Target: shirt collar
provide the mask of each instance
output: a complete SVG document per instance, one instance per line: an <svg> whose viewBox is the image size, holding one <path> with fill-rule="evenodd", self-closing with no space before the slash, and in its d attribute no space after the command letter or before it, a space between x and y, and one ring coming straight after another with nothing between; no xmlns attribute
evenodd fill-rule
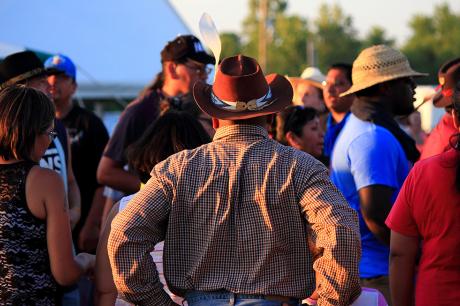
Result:
<svg viewBox="0 0 460 306"><path fill-rule="evenodd" d="M266 129L261 126L255 125L236 124L236 125L227 126L223 127L217 129L215 134L213 138L214 141L217 140L231 136L236 135L253 135L260 136L264 138L268 138L268 133Z"/></svg>

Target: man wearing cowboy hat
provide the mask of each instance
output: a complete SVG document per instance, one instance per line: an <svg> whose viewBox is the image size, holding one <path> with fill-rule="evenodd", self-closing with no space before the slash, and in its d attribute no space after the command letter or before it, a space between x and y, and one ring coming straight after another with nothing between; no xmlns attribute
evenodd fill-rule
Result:
<svg viewBox="0 0 460 306"><path fill-rule="evenodd" d="M459 132L458 131L453 124L452 116L451 115L453 100L453 96L455 89L460 90L460 57L448 61L442 65L438 73L439 84L437 92L433 98L433 106L441 108L441 107L445 108L446 112L426 140L421 155L420 160L445 152L451 147L450 142L451 136Z"/></svg>
<svg viewBox="0 0 460 306"><path fill-rule="evenodd" d="M319 69L315 67L307 67L301 74L300 78L289 78L294 89L294 96L293 100L294 104L301 105L314 108L316 110L321 114L325 112L326 108L324 104L322 90L322 83L324 82L325 78Z"/></svg>
<svg viewBox="0 0 460 306"><path fill-rule="evenodd" d="M213 86L200 82L195 83L193 94L198 106L211 117L217 130L212 143L176 154L155 166L151 173L152 177L146 185L113 221L108 246L109 255L116 286L123 298L140 305L174 305L159 281L155 266L148 253L158 241L165 240L163 260L165 277L171 292L185 297L189 305L297 305L299 300L310 295L315 288L314 269L321 277L318 281L319 305L348 305L360 292L357 266L360 256L358 225L356 215L330 181L325 167L308 154L280 144L268 137L267 126L274 113L281 111L292 102L292 86L285 77L275 74L265 76L255 59L239 55L224 59L219 66ZM324 255L315 261L313 271L312 256L307 242L311 238Z"/></svg>
<svg viewBox="0 0 460 306"><path fill-rule="evenodd" d="M331 157L331 178L350 204L359 214L362 245L362 258L360 264L360 275L363 286L375 288L381 291L389 302L391 301L388 286L388 265L390 233L384 222L412 164L418 159L419 155L414 142L399 126L393 118L398 115L409 115L413 110L415 84L412 78L425 75L411 69L407 58L400 52L384 45L378 45L363 50L354 61L352 71L353 86L341 95L342 97L355 93L356 97L351 108L352 113L338 137Z"/></svg>
<svg viewBox="0 0 460 306"><path fill-rule="evenodd" d="M160 107L164 101L168 105L181 104L189 93L194 83L199 80L206 80L209 72L207 65L214 64L214 58L206 53L200 41L194 35L181 35L166 44L161 53L162 70L157 76L156 80L136 100L129 104L122 114L109 141L99 164L97 174L99 183L129 194L139 191L140 181L137 176L125 170L124 167L127 163L125 151L127 147L139 138L147 128L160 115Z"/></svg>

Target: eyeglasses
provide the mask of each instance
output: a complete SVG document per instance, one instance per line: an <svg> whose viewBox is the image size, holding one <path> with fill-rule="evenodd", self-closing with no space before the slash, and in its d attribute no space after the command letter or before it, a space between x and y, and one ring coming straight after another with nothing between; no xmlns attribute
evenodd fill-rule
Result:
<svg viewBox="0 0 460 306"><path fill-rule="evenodd" d="M205 74L207 75L211 73L212 69L211 67L205 66L200 66L192 65L185 63L180 63L184 66L194 71L197 75Z"/></svg>
<svg viewBox="0 0 460 306"><path fill-rule="evenodd" d="M346 82L342 81L338 81L334 82L323 81L322 84L323 87L337 87L350 86L350 84Z"/></svg>
<svg viewBox="0 0 460 306"><path fill-rule="evenodd" d="M47 134L49 137L51 141L55 139L58 134L55 130L50 130L52 131L48 131Z"/></svg>

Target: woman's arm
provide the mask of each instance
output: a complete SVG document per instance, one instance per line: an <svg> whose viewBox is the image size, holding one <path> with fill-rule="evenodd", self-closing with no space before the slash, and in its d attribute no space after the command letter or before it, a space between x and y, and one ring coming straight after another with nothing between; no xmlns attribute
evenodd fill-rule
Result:
<svg viewBox="0 0 460 306"><path fill-rule="evenodd" d="M415 264L417 255L419 248L419 239L416 237L411 237L400 234L394 231L391 231L390 254L390 267L389 271L390 287L393 304L393 306L407 306L414 305L414 284Z"/></svg>
<svg viewBox="0 0 460 306"><path fill-rule="evenodd" d="M108 256L107 247L108 237L110 233L112 220L118 212L119 208L119 202L113 206L113 207L108 216L100 236L96 254L95 281L95 304L98 306L114 306L117 296L117 291L113 280L111 268Z"/></svg>
<svg viewBox="0 0 460 306"><path fill-rule="evenodd" d="M72 244L70 224L68 210L65 203L66 198L63 181L57 173L51 170L38 167L33 167L30 172L26 184L26 193L28 205L34 215L39 218L46 218L47 234L47 242L51 271L55 279L60 285L67 286L76 283L81 276L89 271L94 265L94 256L87 254L79 254L75 259L72 250Z"/></svg>

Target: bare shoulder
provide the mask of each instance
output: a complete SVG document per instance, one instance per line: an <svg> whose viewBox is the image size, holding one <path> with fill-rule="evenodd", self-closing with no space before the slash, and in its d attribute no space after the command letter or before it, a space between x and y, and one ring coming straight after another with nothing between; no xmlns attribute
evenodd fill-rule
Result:
<svg viewBox="0 0 460 306"><path fill-rule="evenodd" d="M61 177L55 171L37 166L31 167L31 169L27 177L26 184L26 196L27 204L32 214L38 218L43 219L47 217L47 211L51 208L49 205L54 202L58 203L61 202L65 203L65 196L64 185ZM51 201L49 200L54 198L62 200Z"/></svg>
<svg viewBox="0 0 460 306"><path fill-rule="evenodd" d="M65 198L65 191L64 184L62 179L58 173L52 170L38 166L34 166L30 171L28 177L27 176L26 189L27 196L31 201L38 202L36 201L42 202L51 197L56 196L60 198L63 197Z"/></svg>
<svg viewBox="0 0 460 306"><path fill-rule="evenodd" d="M45 168L39 166L35 166L29 171L28 181L34 185L36 184L42 187L46 188L46 186L53 187L58 187L56 186L62 185L63 187L63 183L62 179L58 173L53 170Z"/></svg>

